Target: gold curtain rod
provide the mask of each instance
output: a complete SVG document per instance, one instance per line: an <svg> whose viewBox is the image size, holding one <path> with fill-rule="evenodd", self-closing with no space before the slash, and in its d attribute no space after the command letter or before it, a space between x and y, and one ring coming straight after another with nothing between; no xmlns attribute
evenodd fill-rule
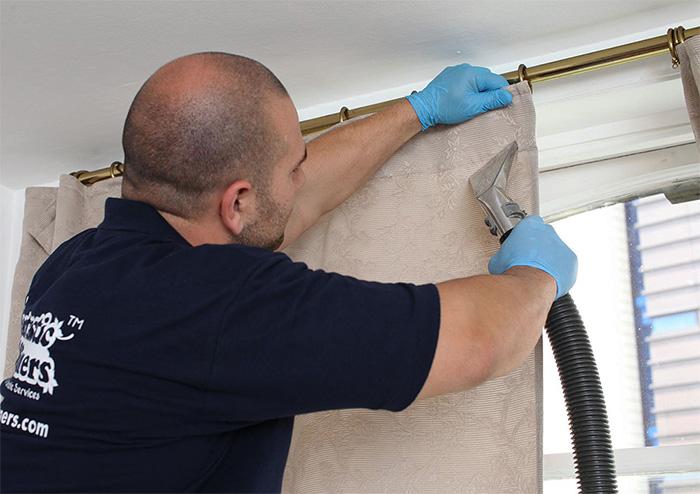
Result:
<svg viewBox="0 0 700 494"><path fill-rule="evenodd" d="M674 68L679 64L675 48L688 38L700 34L700 27L685 29L680 26L668 29L666 35L659 36L597 51L530 67L521 64L517 70L501 74L510 83L526 81L530 84L554 79L633 61L669 52ZM341 108L339 112L299 122L302 132L306 135L324 130L348 119L377 112L403 99L399 98L353 109ZM87 186L102 180L119 176L123 173L123 164L115 160L109 167L93 171L78 171L70 173Z"/></svg>

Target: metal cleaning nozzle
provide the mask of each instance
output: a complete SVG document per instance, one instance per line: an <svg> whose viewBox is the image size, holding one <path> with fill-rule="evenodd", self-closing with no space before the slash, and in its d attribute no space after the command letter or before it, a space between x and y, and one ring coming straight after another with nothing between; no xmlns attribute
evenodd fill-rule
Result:
<svg viewBox="0 0 700 494"><path fill-rule="evenodd" d="M507 179L518 149L516 142L512 142L495 156L483 167L471 176L469 180L470 185L486 216L485 222L492 234L501 237L508 232L521 220L526 216L525 211L521 209L519 205L511 200L505 193Z"/></svg>

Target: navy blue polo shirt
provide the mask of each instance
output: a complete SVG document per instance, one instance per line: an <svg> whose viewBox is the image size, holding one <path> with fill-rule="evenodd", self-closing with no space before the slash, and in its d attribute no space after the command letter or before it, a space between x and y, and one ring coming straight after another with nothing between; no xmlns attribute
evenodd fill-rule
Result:
<svg viewBox="0 0 700 494"><path fill-rule="evenodd" d="M352 407L400 411L413 402L427 378L437 344L440 310L436 285L370 282L310 268L282 253L235 244L191 246L153 207L141 202L109 198L106 203L105 219L97 228L86 230L60 245L36 273L30 286L22 319L20 350L13 375L2 382L1 443L1 491L280 492L295 414Z"/></svg>

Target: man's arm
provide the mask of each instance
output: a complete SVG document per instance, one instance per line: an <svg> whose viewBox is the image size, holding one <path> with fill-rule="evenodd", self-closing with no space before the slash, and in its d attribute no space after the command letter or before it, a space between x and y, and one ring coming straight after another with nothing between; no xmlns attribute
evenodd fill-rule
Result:
<svg viewBox="0 0 700 494"><path fill-rule="evenodd" d="M544 224L540 216L529 216L518 223L489 263L489 271L492 276L482 275L438 283L441 317L437 347L430 372L419 395L422 398L469 389L487 380L505 375L520 365L531 352L540 337L548 312L554 300L565 295L575 283L578 265L576 256L558 236L551 226Z"/></svg>
<svg viewBox="0 0 700 494"><path fill-rule="evenodd" d="M363 185L391 155L419 131L438 124L456 124L470 119L484 112L505 106L513 100L511 94L502 88L509 84L504 78L482 67L473 67L467 63L446 68L424 89L405 98L382 111L363 119L330 131L307 144L307 158L302 166L306 179L297 199L285 232L285 239L280 249L285 248L315 223L324 214L332 210Z"/></svg>
<svg viewBox="0 0 700 494"><path fill-rule="evenodd" d="M555 296L556 286L554 279L546 273L531 267L515 266L500 276L481 275L447 281L437 284L440 300L440 325L438 342L431 370L417 399L421 399L471 389L488 380L505 375L521 365L534 348L541 335L546 318Z"/></svg>
<svg viewBox="0 0 700 494"><path fill-rule="evenodd" d="M421 124L410 103L404 99L373 115L332 130L307 143L307 157L302 166L306 180L296 200L295 206L285 231L285 241L279 249L283 249L314 224L324 214L332 210L367 182L381 166L406 142L421 130Z"/></svg>

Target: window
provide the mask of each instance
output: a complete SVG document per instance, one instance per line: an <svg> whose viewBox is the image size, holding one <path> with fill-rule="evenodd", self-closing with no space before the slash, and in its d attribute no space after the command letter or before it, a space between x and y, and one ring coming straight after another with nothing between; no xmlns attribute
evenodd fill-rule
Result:
<svg viewBox="0 0 700 494"><path fill-rule="evenodd" d="M687 331L692 331L698 327L698 315L697 311L688 311L662 316L658 316L651 319L651 336L662 336L667 337L680 336Z"/></svg>
<svg viewBox="0 0 700 494"><path fill-rule="evenodd" d="M700 328L698 324L700 305L700 201L672 205L660 194L579 214L553 223L557 231L579 256L579 277L571 293L582 315L596 358L608 409L613 446L616 451L619 491L629 493L700 492L700 472L676 471L685 469L700 470ZM546 470L571 451L566 411L551 348L545 338L544 361L544 415L545 493L577 493L575 480L552 474ZM659 473L652 475L635 475L635 469L644 474L644 462ZM652 458L650 449L661 456Z"/></svg>

